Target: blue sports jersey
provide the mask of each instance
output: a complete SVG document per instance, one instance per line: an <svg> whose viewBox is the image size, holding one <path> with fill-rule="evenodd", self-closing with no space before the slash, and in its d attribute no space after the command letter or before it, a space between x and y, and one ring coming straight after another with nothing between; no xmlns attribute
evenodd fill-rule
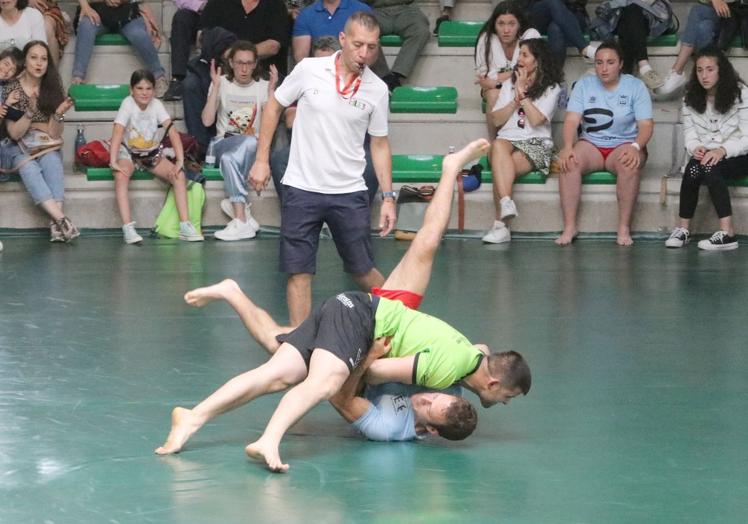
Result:
<svg viewBox="0 0 748 524"><path fill-rule="evenodd" d="M642 81L628 74L622 74L615 90L608 91L596 75L587 75L577 82L568 101L567 111L582 114L582 131L580 138L588 141L598 147L612 148L634 141L637 135L637 121L641 120L652 119L652 103L649 93Z"/></svg>
<svg viewBox="0 0 748 524"><path fill-rule="evenodd" d="M301 10L294 23L292 36L311 36L313 40L325 36L333 36L337 40L339 33L343 31L346 22L351 15L358 11L363 11L369 13L373 13L370 6L358 0L342 0L332 15L326 9L321 0L317 0L315 3Z"/></svg>
<svg viewBox="0 0 748 524"><path fill-rule="evenodd" d="M369 440L386 441L405 441L420 438L415 432L415 415L411 403L411 395L422 392L430 392L435 391L423 387L394 383L388 383L375 386L367 386L363 396L371 402L371 405L365 414L351 424ZM462 397L462 389L458 386L454 386L438 392Z"/></svg>

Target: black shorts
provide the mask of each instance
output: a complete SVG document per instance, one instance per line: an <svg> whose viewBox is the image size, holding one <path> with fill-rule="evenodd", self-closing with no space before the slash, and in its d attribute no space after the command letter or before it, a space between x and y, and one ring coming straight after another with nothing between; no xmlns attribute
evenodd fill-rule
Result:
<svg viewBox="0 0 748 524"><path fill-rule="evenodd" d="M313 351L317 348L327 350L342 360L351 371L363 360L373 343L374 317L379 298L363 292L344 292L327 299L319 306L292 332L275 337L281 343L286 342L294 346L301 354L308 368Z"/></svg>
<svg viewBox="0 0 748 524"><path fill-rule="evenodd" d="M306 191L290 186L284 186L281 215L280 272L292 274L307 273L313 275L316 271L316 256L318 248L319 236L323 223L327 223L329 227L338 252L343 261L344 272L357 275L368 273L374 266L371 238L371 223L369 199L367 191L339 194L325 194Z"/></svg>

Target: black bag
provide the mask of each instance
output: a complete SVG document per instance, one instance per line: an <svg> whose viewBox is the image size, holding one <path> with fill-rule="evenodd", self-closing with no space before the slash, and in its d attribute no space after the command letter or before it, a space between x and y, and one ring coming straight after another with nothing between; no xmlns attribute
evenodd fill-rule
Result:
<svg viewBox="0 0 748 524"><path fill-rule="evenodd" d="M95 3L89 5L100 15L101 23L110 33L119 33L123 26L135 19L140 17L139 4L135 2L131 3L124 3L116 7L111 7L103 3ZM80 19L80 6L76 12L74 23L76 30Z"/></svg>
<svg viewBox="0 0 748 524"><path fill-rule="evenodd" d="M403 185L399 190L397 200L397 222L395 234L395 239L401 239L410 240L421 227L426 209L436 188L432 185L418 186Z"/></svg>
<svg viewBox="0 0 748 524"><path fill-rule="evenodd" d="M731 16L728 18L719 18L717 46L725 53L730 47L736 36L740 35L743 49L748 49L748 0L739 0L729 4Z"/></svg>

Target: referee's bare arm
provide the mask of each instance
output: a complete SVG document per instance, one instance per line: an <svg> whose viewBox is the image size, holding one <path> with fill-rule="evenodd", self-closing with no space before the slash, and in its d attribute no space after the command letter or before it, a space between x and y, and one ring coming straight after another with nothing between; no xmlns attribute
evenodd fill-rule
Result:
<svg viewBox="0 0 748 524"><path fill-rule="evenodd" d="M373 164L380 188L383 193L392 192L392 161L390 145L387 136L371 136L371 141L370 146ZM385 197L381 205L379 226L380 230L380 236L386 236L394 228L396 221L395 199L391 197Z"/></svg>
<svg viewBox="0 0 748 524"><path fill-rule="evenodd" d="M278 125L280 117L284 108L277 100L273 94L271 94L263 111L261 122L255 161L248 174L248 181L259 195L267 185L270 178L270 167L269 163L270 151L272 140Z"/></svg>

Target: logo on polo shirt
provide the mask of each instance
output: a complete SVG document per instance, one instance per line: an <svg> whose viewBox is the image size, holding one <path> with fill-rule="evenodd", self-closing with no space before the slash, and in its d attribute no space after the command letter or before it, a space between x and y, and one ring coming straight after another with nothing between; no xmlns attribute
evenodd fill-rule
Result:
<svg viewBox="0 0 748 524"><path fill-rule="evenodd" d="M620 94L622 95L619 95L619 105L624 106L628 105L628 95L624 94Z"/></svg>
<svg viewBox="0 0 748 524"><path fill-rule="evenodd" d="M368 103L359 99L350 99L348 103L352 106L361 110L366 111L368 107Z"/></svg>

